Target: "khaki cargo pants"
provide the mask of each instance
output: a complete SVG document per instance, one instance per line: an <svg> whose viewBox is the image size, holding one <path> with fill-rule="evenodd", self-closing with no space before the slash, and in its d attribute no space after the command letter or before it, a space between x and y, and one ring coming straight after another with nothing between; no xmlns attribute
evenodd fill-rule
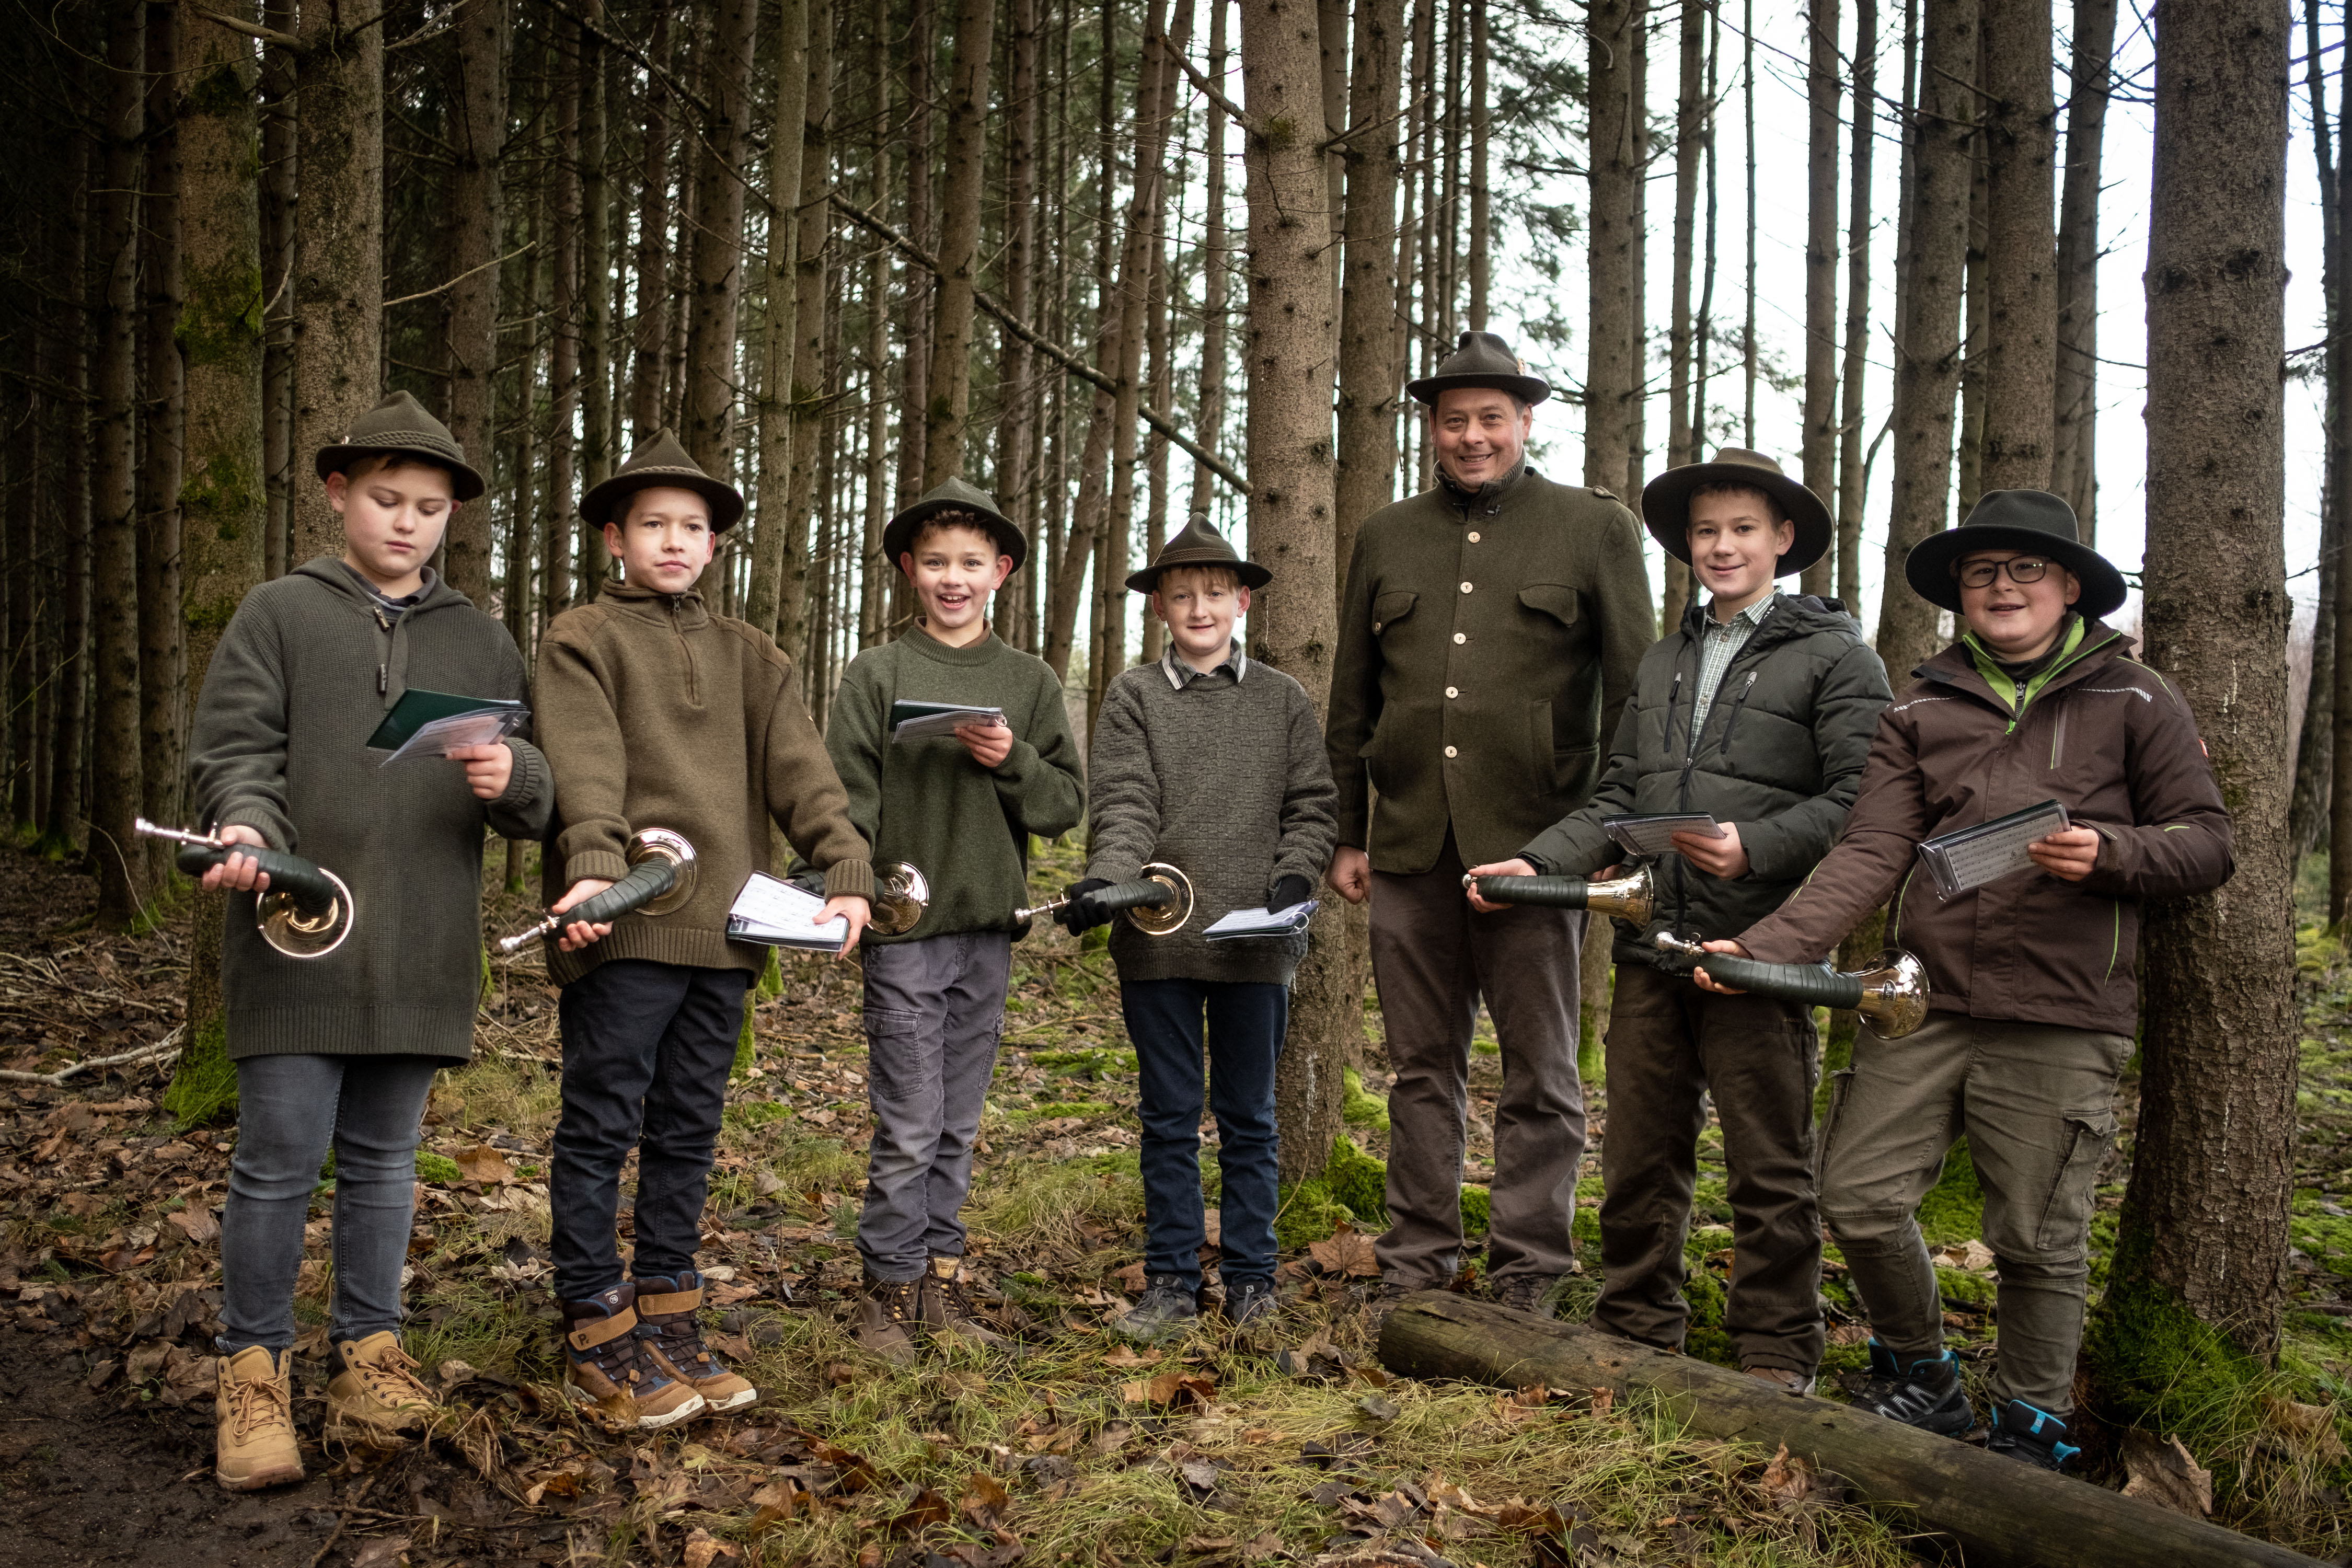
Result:
<svg viewBox="0 0 2352 1568"><path fill-rule="evenodd" d="M2115 1089L2133 1047L2127 1036L1937 1013L1915 1035L1889 1043L1864 1030L1856 1040L1853 1068L1836 1075L1822 1143L1819 1207L1847 1263L1876 1337L1901 1359L1939 1353L1944 1341L1939 1288L1915 1216L1953 1143L1965 1133L1984 1198L1983 1239L1997 1258L1999 1354L1990 1390L1997 1405L2020 1399L2062 1418L2071 1414L2073 1379L2085 1305L2088 1237L2097 1172L2116 1133Z"/></svg>

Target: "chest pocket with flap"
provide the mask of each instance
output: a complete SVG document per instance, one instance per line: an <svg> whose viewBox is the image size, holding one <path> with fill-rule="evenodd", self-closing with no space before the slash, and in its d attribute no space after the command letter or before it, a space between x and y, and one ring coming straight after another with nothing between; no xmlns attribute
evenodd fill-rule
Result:
<svg viewBox="0 0 2352 1568"><path fill-rule="evenodd" d="M1417 601L1417 594L1406 591L1390 591L1375 595L1372 605L1371 630L1375 636L1382 635L1390 626L1410 616Z"/></svg>
<svg viewBox="0 0 2352 1568"><path fill-rule="evenodd" d="M1579 595L1574 589L1565 584L1551 583L1533 583L1521 587L1517 596L1522 604L1552 618L1564 626L1573 627L1577 623L1579 615Z"/></svg>

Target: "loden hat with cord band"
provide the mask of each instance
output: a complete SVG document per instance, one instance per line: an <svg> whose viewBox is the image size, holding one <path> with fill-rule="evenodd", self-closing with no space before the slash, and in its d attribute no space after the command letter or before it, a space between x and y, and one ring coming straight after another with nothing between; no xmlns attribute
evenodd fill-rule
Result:
<svg viewBox="0 0 2352 1568"><path fill-rule="evenodd" d="M882 549L885 559L894 563L911 549L923 523L948 511L971 513L995 540L1001 554L1011 557L1013 571L1024 563L1028 544L1018 528L998 508L992 497L958 477L950 477L894 516L883 531Z"/></svg>
<svg viewBox="0 0 2352 1568"><path fill-rule="evenodd" d="M1254 590L1271 581L1271 570L1240 556L1227 539L1212 526L1205 514L1194 513L1182 529L1169 537L1148 566L1129 574L1124 581L1130 592L1155 593L1160 574L1171 568L1188 566L1224 566L1234 571L1243 587Z"/></svg>
<svg viewBox="0 0 2352 1568"><path fill-rule="evenodd" d="M2055 494L2032 489L1986 491L1960 526L1930 535L1913 547L1906 558L1906 577L1913 591L1942 609L1961 612L1960 587L1955 574L1958 563L1967 553L1986 550L2011 550L2042 554L2074 574L2082 590L2074 608L2087 619L2102 618L2122 605L2129 590L2119 570L2092 548L2080 542L2077 521L2069 504Z"/></svg>
<svg viewBox="0 0 2352 1568"><path fill-rule="evenodd" d="M365 458L397 454L446 469L452 477L452 498L462 503L478 498L487 489L483 477L468 464L464 448L443 425L404 390L389 394L354 423L343 440L322 447L315 456L314 469L322 482L331 473L347 472L352 465Z"/></svg>
<svg viewBox="0 0 2352 1568"><path fill-rule="evenodd" d="M1801 481L1786 474L1773 458L1744 448L1718 447L1712 460L1667 469L1647 484L1642 494L1642 510L1648 531L1669 555L1688 564L1691 559L1687 535L1690 498L1696 489L1708 485L1732 485L1755 489L1771 497L1793 525L1791 547L1776 561L1775 577L1798 573L1820 559L1830 548L1834 535L1826 504Z"/></svg>
<svg viewBox="0 0 2352 1568"><path fill-rule="evenodd" d="M1474 330L1462 331L1455 351L1440 363L1431 375L1407 383L1406 390L1412 398L1433 407L1444 391L1457 388L1490 388L1504 391L1532 405L1549 398L1551 389L1545 378L1530 374L1502 336L1490 332Z"/></svg>
<svg viewBox="0 0 2352 1568"><path fill-rule="evenodd" d="M702 495L710 507L710 524L713 534L724 531L743 517L747 505L740 491L710 475L696 463L673 434L664 427L638 445L620 468L583 495L579 508L582 520L593 527L623 521L627 514L626 497L650 488L679 488Z"/></svg>

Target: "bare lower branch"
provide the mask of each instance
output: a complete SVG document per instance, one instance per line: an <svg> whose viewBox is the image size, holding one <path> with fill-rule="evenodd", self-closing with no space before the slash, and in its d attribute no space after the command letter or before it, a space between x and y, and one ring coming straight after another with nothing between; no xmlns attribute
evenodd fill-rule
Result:
<svg viewBox="0 0 2352 1568"><path fill-rule="evenodd" d="M75 1062L53 1073L38 1073L10 1069L0 1070L0 1081L21 1082L59 1087L68 1079L88 1069L123 1065L177 1055L182 1047L177 1043L186 1026L177 1026L162 1040L129 1052Z"/></svg>
<svg viewBox="0 0 2352 1568"><path fill-rule="evenodd" d="M533 244L527 244L506 255L481 264L435 287L416 293L382 301L382 309L425 299L444 292L468 278L521 255L534 248Z"/></svg>
<svg viewBox="0 0 2352 1568"><path fill-rule="evenodd" d="M305 51L306 46L297 37L238 19L192 7L193 14L232 31L247 36L298 55Z"/></svg>

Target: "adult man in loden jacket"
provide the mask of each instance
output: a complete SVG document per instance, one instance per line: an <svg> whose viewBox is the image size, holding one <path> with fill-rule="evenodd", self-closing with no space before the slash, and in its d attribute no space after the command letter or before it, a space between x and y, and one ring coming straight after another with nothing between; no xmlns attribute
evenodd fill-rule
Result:
<svg viewBox="0 0 2352 1568"><path fill-rule="evenodd" d="M1612 727L1656 626L1633 515L1608 491L1559 485L1529 468L1524 457L1535 405L1550 393L1494 333L1469 331L1434 374L1406 388L1428 408L1440 479L1436 488L1380 510L1360 525L1344 595L1326 733L1339 797L1339 846L1327 880L1350 902L1371 900L1371 954L1394 1080L1386 1198L1391 1226L1375 1244L1382 1276L1375 1314L1405 1291L1446 1284L1459 1268L1468 1059L1475 1007L1483 996L1496 1024L1505 1079L1496 1111L1488 1269L1496 1300L1532 1310L1575 1265L1570 1238L1586 1127L1576 1063L1580 913L1528 908L1476 914L1461 896L1465 866L1503 859L1585 800L1596 784L1603 724Z"/></svg>
<svg viewBox="0 0 2352 1568"><path fill-rule="evenodd" d="M2116 568L2078 540L2074 514L2061 499L2039 490L1989 491L1959 528L1931 536L1910 551L1905 569L1913 591L1963 617L1963 638L1925 662L1883 717L1842 840L1780 910L1732 940L1705 945L1774 962L1810 962L1827 953L1866 911L1892 897L1887 941L1914 952L1927 968L1934 1010L1927 1025L1894 1045L1864 1030L1835 1087L1822 1137L1820 1207L1870 1318L1872 1376L1853 1402L1879 1415L1956 1436L1976 1418L1944 1334L1938 1287L1915 1217L1952 1143L1964 1133L1985 1197L1984 1237L1998 1259L2000 1330L1987 1447L2048 1469L2062 1469L2077 1449L2065 1441L2087 1282L2087 1245L2097 1172L2116 1131L2112 1098L2137 1026L2136 954L2140 901L2216 888L2232 872L2232 829L2187 703L2156 671L2130 658L2131 640L2100 622L2126 598ZM2030 846L2034 866L1944 899L1916 863L1919 842L2053 800L2066 807L2070 826Z"/></svg>

